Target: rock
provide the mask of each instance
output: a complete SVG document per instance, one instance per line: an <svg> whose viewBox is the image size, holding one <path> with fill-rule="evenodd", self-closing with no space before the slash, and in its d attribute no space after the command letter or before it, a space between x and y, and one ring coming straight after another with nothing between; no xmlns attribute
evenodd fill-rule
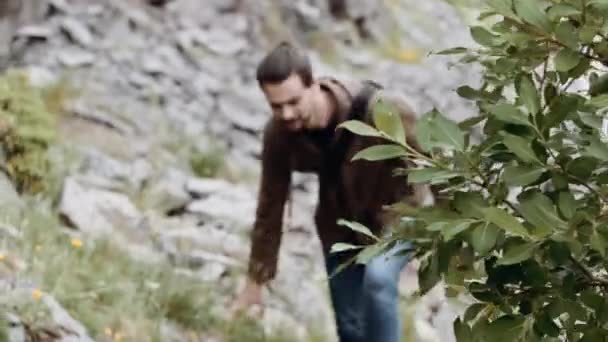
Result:
<svg viewBox="0 0 608 342"><path fill-rule="evenodd" d="M72 7L70 5L67 0L46 0L48 1L50 6L55 10L68 14L70 14L74 12Z"/></svg>
<svg viewBox="0 0 608 342"><path fill-rule="evenodd" d="M3 314L5 317L7 326L8 326L7 332L8 342L27 342L26 336L26 332L24 327L19 317L9 312L4 312ZM4 322L0 323L4 325ZM1 317L0 321L2 321Z"/></svg>
<svg viewBox="0 0 608 342"><path fill-rule="evenodd" d="M154 209L164 213L181 208L185 207L191 198L185 187L188 176L183 172L174 168L167 168L162 174L159 179L154 181L147 187L143 190L142 197L142 206L147 209Z"/></svg>
<svg viewBox="0 0 608 342"><path fill-rule="evenodd" d="M256 204L256 199L252 192L241 186L233 185L225 181L217 179L192 179L186 184L186 189L195 196L203 198L190 202L186 208L187 212L194 213L209 219L228 221L237 225L237 228L251 225L253 223Z"/></svg>
<svg viewBox="0 0 608 342"><path fill-rule="evenodd" d="M36 87L44 87L52 85L58 81L58 76L46 67L32 65L24 69L24 71L28 78L30 84Z"/></svg>
<svg viewBox="0 0 608 342"><path fill-rule="evenodd" d="M198 271L198 277L204 282L215 283L220 280L221 277L225 274L227 270L227 266L225 264L210 262L205 264L204 264L202 268Z"/></svg>
<svg viewBox="0 0 608 342"><path fill-rule="evenodd" d="M66 105L65 110L73 115L105 126L115 130L124 135L134 135L135 133L133 126L125 123L121 120L110 115L105 111L96 107L90 105L83 99L71 101Z"/></svg>
<svg viewBox="0 0 608 342"><path fill-rule="evenodd" d="M201 31L195 38L197 42L205 46L212 52L221 56L233 56L246 49L248 46L247 40L230 32L220 28L205 31Z"/></svg>
<svg viewBox="0 0 608 342"><path fill-rule="evenodd" d="M306 341L307 335L307 330L305 326L298 322L287 313L273 308L265 308L262 322L265 333L269 335L279 332L289 333L291 336L295 337L297 341Z"/></svg>
<svg viewBox="0 0 608 342"><path fill-rule="evenodd" d="M115 228L132 229L140 223L142 216L126 196L118 193L105 190L101 190L82 186L77 178L73 177L69 177L65 180L60 202L59 209L61 214L75 227L86 233L96 236L111 234Z"/></svg>
<svg viewBox="0 0 608 342"><path fill-rule="evenodd" d="M171 229L159 232L166 246L173 246L172 249L178 250L185 252L196 250L203 250L211 253L224 255L239 260L246 260L249 250L248 246L244 240L238 236L220 229L215 224L206 224L208 225L187 228Z"/></svg>
<svg viewBox="0 0 608 342"><path fill-rule="evenodd" d="M175 253L172 257L178 265L185 265L188 267L193 269L200 268L209 263L218 263L222 265L235 267L241 265L241 263L231 258L222 255L216 254L211 253L199 250L197 250L187 253L183 253L179 252Z"/></svg>
<svg viewBox="0 0 608 342"><path fill-rule="evenodd" d="M24 26L18 29L15 36L31 39L35 39L46 40L50 38L53 34L53 29L47 26L39 25L27 25L29 26Z"/></svg>
<svg viewBox="0 0 608 342"><path fill-rule="evenodd" d="M90 338L85 327L79 322L74 319L70 315L52 296L46 294L41 298L50 311L52 317L56 324L61 327L60 331L65 331L63 338L62 336L61 342L93 342L94 340Z"/></svg>
<svg viewBox="0 0 608 342"><path fill-rule="evenodd" d="M163 63L162 59L157 56L145 54L141 65L143 72L153 75L167 74L167 69L165 63Z"/></svg>
<svg viewBox="0 0 608 342"><path fill-rule="evenodd" d="M59 52L57 56L58 61L63 65L69 68L87 66L92 65L95 61L95 55L92 53L86 51L74 49L68 50Z"/></svg>
<svg viewBox="0 0 608 342"><path fill-rule="evenodd" d="M225 95L220 97L219 104L220 111L219 114L226 117L234 126L249 132L256 133L261 132L268 120L269 116L263 114L265 113L256 110L255 106L245 98L243 96L239 96L238 90L234 95L229 96Z"/></svg>
<svg viewBox="0 0 608 342"><path fill-rule="evenodd" d="M88 27L75 19L70 17L65 18L61 24L61 28L63 32L67 35L69 39L75 43L80 45L85 48L93 45L94 38Z"/></svg>

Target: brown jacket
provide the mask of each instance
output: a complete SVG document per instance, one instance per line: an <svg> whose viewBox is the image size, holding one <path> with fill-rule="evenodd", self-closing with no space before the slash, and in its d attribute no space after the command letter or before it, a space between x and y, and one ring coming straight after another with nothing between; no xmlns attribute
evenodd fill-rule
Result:
<svg viewBox="0 0 608 342"><path fill-rule="evenodd" d="M249 266L249 277L261 285L275 277L282 231L283 208L289 193L291 171L310 172L318 174L320 183L318 204L315 214L316 226L325 254L335 242L365 243L365 238L336 222L341 218L362 223L375 233L380 233L388 219L382 212L382 206L404 200L415 206L422 204L425 189L419 186L408 185L405 177L394 177L393 172L396 166L405 166L403 161L396 159L380 162L350 161L359 150L382 142L377 139L359 136L352 136L341 165L333 167L340 170L334 178L329 175L333 170L328 170L324 153L337 145L342 134L352 134L344 129L337 129L334 134L329 134L325 144L318 144L324 139L310 132L291 132L284 128L279 121L271 119L266 126L264 132L262 158L262 174L255 222L252 234L252 245ZM362 89L362 82L340 82L334 79L320 79L321 86L335 97L338 107L337 114L338 124L348 119L353 98ZM405 101L381 91L373 96L369 102L370 106L380 97L400 110L409 145L419 147L414 137L415 115ZM371 124L371 113L367 109L364 121Z"/></svg>

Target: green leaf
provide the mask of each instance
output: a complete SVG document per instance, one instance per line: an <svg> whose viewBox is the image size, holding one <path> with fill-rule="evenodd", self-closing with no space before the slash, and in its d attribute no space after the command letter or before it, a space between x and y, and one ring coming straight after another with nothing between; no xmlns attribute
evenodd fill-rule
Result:
<svg viewBox="0 0 608 342"><path fill-rule="evenodd" d="M589 146L586 146L584 153L586 155L599 159L603 161L608 161L608 148L607 144L601 141L599 137L595 136L591 136L593 137L588 138Z"/></svg>
<svg viewBox="0 0 608 342"><path fill-rule="evenodd" d="M591 83L590 84L589 95L594 96L607 93L608 91L608 73L606 73L589 82Z"/></svg>
<svg viewBox="0 0 608 342"><path fill-rule="evenodd" d="M380 99L376 103L373 107L373 118L376 128L387 135L395 141L403 145L407 144L406 143L405 133L399 110L392 105Z"/></svg>
<svg viewBox="0 0 608 342"><path fill-rule="evenodd" d="M525 227L512 215L506 211L502 209L498 208L485 208L483 210L485 217L486 221L493 223L500 228L513 235L524 237L529 237L529 233Z"/></svg>
<svg viewBox="0 0 608 342"><path fill-rule="evenodd" d="M438 113L436 114L433 121L433 126L435 130L433 133L433 137L438 141L446 144L455 148L456 150L463 151L465 146L464 135L460 129L457 124Z"/></svg>
<svg viewBox="0 0 608 342"><path fill-rule="evenodd" d="M350 120L342 123L338 127L346 129L358 135L364 136L375 137L381 137L380 132L373 127L364 123L364 122L356 120Z"/></svg>
<svg viewBox="0 0 608 342"><path fill-rule="evenodd" d="M541 2L537 0L514 0L514 5L516 13L528 23L546 32L551 32L552 30L551 23L543 10L540 6Z"/></svg>
<svg viewBox="0 0 608 342"><path fill-rule="evenodd" d="M579 117L582 122L590 127L600 130L602 129L602 123L603 119L600 117L595 115L595 114L583 112L579 112Z"/></svg>
<svg viewBox="0 0 608 342"><path fill-rule="evenodd" d="M502 257L497 260L497 265L510 265L519 263L528 259L533 255L535 250L538 246L534 243L522 243L516 244L508 245L505 249L504 253Z"/></svg>
<svg viewBox="0 0 608 342"><path fill-rule="evenodd" d="M608 245L605 238L594 229L594 231L590 238L590 247L594 250L600 253L600 255L604 258L606 258L606 249Z"/></svg>
<svg viewBox="0 0 608 342"><path fill-rule="evenodd" d="M581 180L586 181L590 177L592 173L596 168L598 164L598 160L595 158L587 156L581 156L569 162L567 166L567 172L573 175Z"/></svg>
<svg viewBox="0 0 608 342"><path fill-rule="evenodd" d="M487 203L484 199L482 194L478 192L455 192L453 204L456 210L458 210L464 217L484 218L485 216L483 209L488 207Z"/></svg>
<svg viewBox="0 0 608 342"><path fill-rule="evenodd" d="M473 231L471 235L471 243L475 251L481 255L485 255L487 253L495 246L499 231L497 226L488 222L477 226Z"/></svg>
<svg viewBox="0 0 608 342"><path fill-rule="evenodd" d="M505 41L499 37L493 34L484 28L480 26L474 26L470 28L470 32L473 39L479 44L483 46L491 47L500 45Z"/></svg>
<svg viewBox="0 0 608 342"><path fill-rule="evenodd" d="M430 231L442 231L448 224L448 222L442 221L438 222L434 222L424 228L427 230Z"/></svg>
<svg viewBox="0 0 608 342"><path fill-rule="evenodd" d="M503 178L508 185L513 186L525 186L538 180L545 170L544 168L537 166L521 165L516 166L509 166L504 169Z"/></svg>
<svg viewBox="0 0 608 342"><path fill-rule="evenodd" d="M562 17L568 17L582 14L580 10L570 5L566 4L557 4L548 9L547 16L553 21L558 21L556 20Z"/></svg>
<svg viewBox="0 0 608 342"><path fill-rule="evenodd" d="M608 94L602 94L604 95L595 96L590 99L586 102L587 105L600 109L602 109L606 107L608 107Z"/></svg>
<svg viewBox="0 0 608 342"><path fill-rule="evenodd" d="M574 112L578 109L579 102L578 98L572 95L561 94L554 101L550 108L550 112L546 116L543 121L543 128L545 129L553 127L562 123L565 118L570 114Z"/></svg>
<svg viewBox="0 0 608 342"><path fill-rule="evenodd" d="M563 191L559 193L558 202L558 207L563 216L567 218L567 219L571 219L576 211L578 205L573 195L570 191Z"/></svg>
<svg viewBox="0 0 608 342"><path fill-rule="evenodd" d="M434 53L440 55L459 54L464 53L468 51L468 49L464 47L456 47L447 49Z"/></svg>
<svg viewBox="0 0 608 342"><path fill-rule="evenodd" d="M450 222L449 221L446 225L441 231L442 236L444 237L444 241L448 241L452 240L455 236L471 227L472 224L476 222L476 221L468 219L459 220Z"/></svg>
<svg viewBox="0 0 608 342"><path fill-rule="evenodd" d="M559 217L553 204L549 198L537 190L522 193L518 198L520 202L519 211L524 218L543 233L538 235L545 235L556 229L563 229L567 228L567 223L562 220Z"/></svg>
<svg viewBox="0 0 608 342"><path fill-rule="evenodd" d="M566 72L572 69L578 65L582 56L578 52L573 50L569 48L564 48L559 51L554 60L556 70L560 72Z"/></svg>
<svg viewBox="0 0 608 342"><path fill-rule="evenodd" d="M435 142L433 138L433 122L432 124L433 116L433 112L428 112L420 118L415 126L415 132L417 140L419 144L424 151L429 151L435 146Z"/></svg>
<svg viewBox="0 0 608 342"><path fill-rule="evenodd" d="M386 248L386 244L382 243L381 243L370 245L366 247L358 254L357 253L356 262L359 264L366 264L371 260L376 257L382 254Z"/></svg>
<svg viewBox="0 0 608 342"><path fill-rule="evenodd" d="M485 332L483 341L504 342L524 341L523 337L525 331L526 319L522 316L511 316L505 315L490 323L484 331Z"/></svg>
<svg viewBox="0 0 608 342"><path fill-rule="evenodd" d="M359 249L363 248L365 246L359 246L346 243L336 243L332 245L331 249L331 253L335 253L345 251Z"/></svg>
<svg viewBox="0 0 608 342"><path fill-rule="evenodd" d="M518 93L521 101L527 109L529 113L533 115L540 111L540 98L536 87L534 83L529 75L526 75L520 78Z"/></svg>
<svg viewBox="0 0 608 342"><path fill-rule="evenodd" d="M464 323L465 322L470 322L476 320L480 313L481 312L488 307L488 304L484 303L476 303L471 305L466 309L466 310L463 316Z"/></svg>
<svg viewBox="0 0 608 342"><path fill-rule="evenodd" d="M487 0L486 2L489 6L491 8L496 11L496 13L500 14L506 17L512 18L516 18L515 14L512 9L513 1L511 0Z"/></svg>
<svg viewBox="0 0 608 342"><path fill-rule="evenodd" d="M564 44L568 47L574 51L578 49L578 43L579 41L576 28L568 21L564 21L559 23L555 31L556 36L557 40Z"/></svg>
<svg viewBox="0 0 608 342"><path fill-rule="evenodd" d="M348 221L343 219L339 219L337 223L339 225L345 226L356 232L361 233L377 241L379 240L367 227L359 223L355 222Z"/></svg>
<svg viewBox="0 0 608 342"><path fill-rule="evenodd" d="M459 96L464 98L474 100L472 99L477 99L479 96L479 91L474 89L469 86L462 86L456 89L456 91Z"/></svg>
<svg viewBox="0 0 608 342"><path fill-rule="evenodd" d="M504 133L504 137L503 142L507 147L513 153L524 162L533 163L540 163L530 145L530 141L515 135Z"/></svg>
<svg viewBox="0 0 608 342"><path fill-rule="evenodd" d="M608 1L604 0L590 0L587 2L587 6L594 7L601 10L608 10Z"/></svg>
<svg viewBox="0 0 608 342"><path fill-rule="evenodd" d="M401 146L392 144L388 145L378 145L372 146L360 151L352 157L353 161L362 159L370 161L376 161L397 158L406 156L406 151Z"/></svg>
<svg viewBox="0 0 608 342"><path fill-rule="evenodd" d="M467 324L462 322L459 317L457 317L453 324L453 328L455 337L457 342L468 342L473 340L471 328Z"/></svg>
<svg viewBox="0 0 608 342"><path fill-rule="evenodd" d="M510 123L532 127L532 125L529 121L527 116L522 113L517 107L511 104L503 103L498 104L487 107L495 117L502 121Z"/></svg>
<svg viewBox="0 0 608 342"><path fill-rule="evenodd" d="M459 173L454 172L440 169L432 168L427 168L423 169L413 169L408 171L408 183L422 183L432 181L435 183L459 176Z"/></svg>

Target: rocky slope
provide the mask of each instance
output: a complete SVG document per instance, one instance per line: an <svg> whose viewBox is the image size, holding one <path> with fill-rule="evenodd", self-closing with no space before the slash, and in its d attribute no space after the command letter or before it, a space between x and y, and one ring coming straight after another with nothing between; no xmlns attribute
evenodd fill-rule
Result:
<svg viewBox="0 0 608 342"><path fill-rule="evenodd" d="M291 38L308 48L317 74L371 78L389 87L403 91L419 114L436 107L457 120L469 115L470 107L453 92L458 85L476 83L475 71L465 66L451 66L452 60L441 56L426 57L427 51L471 43L458 11L441 1L386 1L370 7L367 1L352 1L341 19L334 19L321 0L210 1L176 0L159 7L133 0L53 0L31 8L19 28L8 18L1 19L6 35L15 32L10 67L24 69L34 85L61 85L65 113L58 119L62 146L50 151L63 167L64 180L57 205L66 225L76 229L73 233L81 239L111 235L134 259L149 262L171 261L176 271L213 286L218 292L215 310L221 317L243 281L259 171L260 131L269 113L254 80L255 67L266 51L280 39ZM266 293L268 305L263 321L267 331L281 325L303 339L312 330L325 341L335 339L318 242L313 231L312 214L315 202L316 180L308 175L297 175L280 259L279 276ZM447 304L439 289L410 308L421 341L451 341L451 319L459 307ZM91 339L82 325L49 296L44 299L59 324L68 326L83 341ZM416 286L414 266L403 271L403 293L410 293ZM16 203L21 201L8 184L1 185L0 203ZM13 316L13 341L23 340L19 318ZM18 292L21 286L5 279L6 288ZM201 340L221 340L221 336L201 336ZM192 165L210 168L194 173ZM187 338L175 331L177 341Z"/></svg>

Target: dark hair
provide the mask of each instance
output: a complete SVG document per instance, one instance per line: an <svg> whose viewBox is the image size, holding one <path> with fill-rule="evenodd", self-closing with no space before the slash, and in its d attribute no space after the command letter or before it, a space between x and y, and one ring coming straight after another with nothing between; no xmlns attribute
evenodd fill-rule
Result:
<svg viewBox="0 0 608 342"><path fill-rule="evenodd" d="M268 83L279 83L285 80L294 72L299 75L306 86L311 85L313 81L312 68L307 56L297 48L288 42L281 42L259 63L257 70L257 80L259 84Z"/></svg>

